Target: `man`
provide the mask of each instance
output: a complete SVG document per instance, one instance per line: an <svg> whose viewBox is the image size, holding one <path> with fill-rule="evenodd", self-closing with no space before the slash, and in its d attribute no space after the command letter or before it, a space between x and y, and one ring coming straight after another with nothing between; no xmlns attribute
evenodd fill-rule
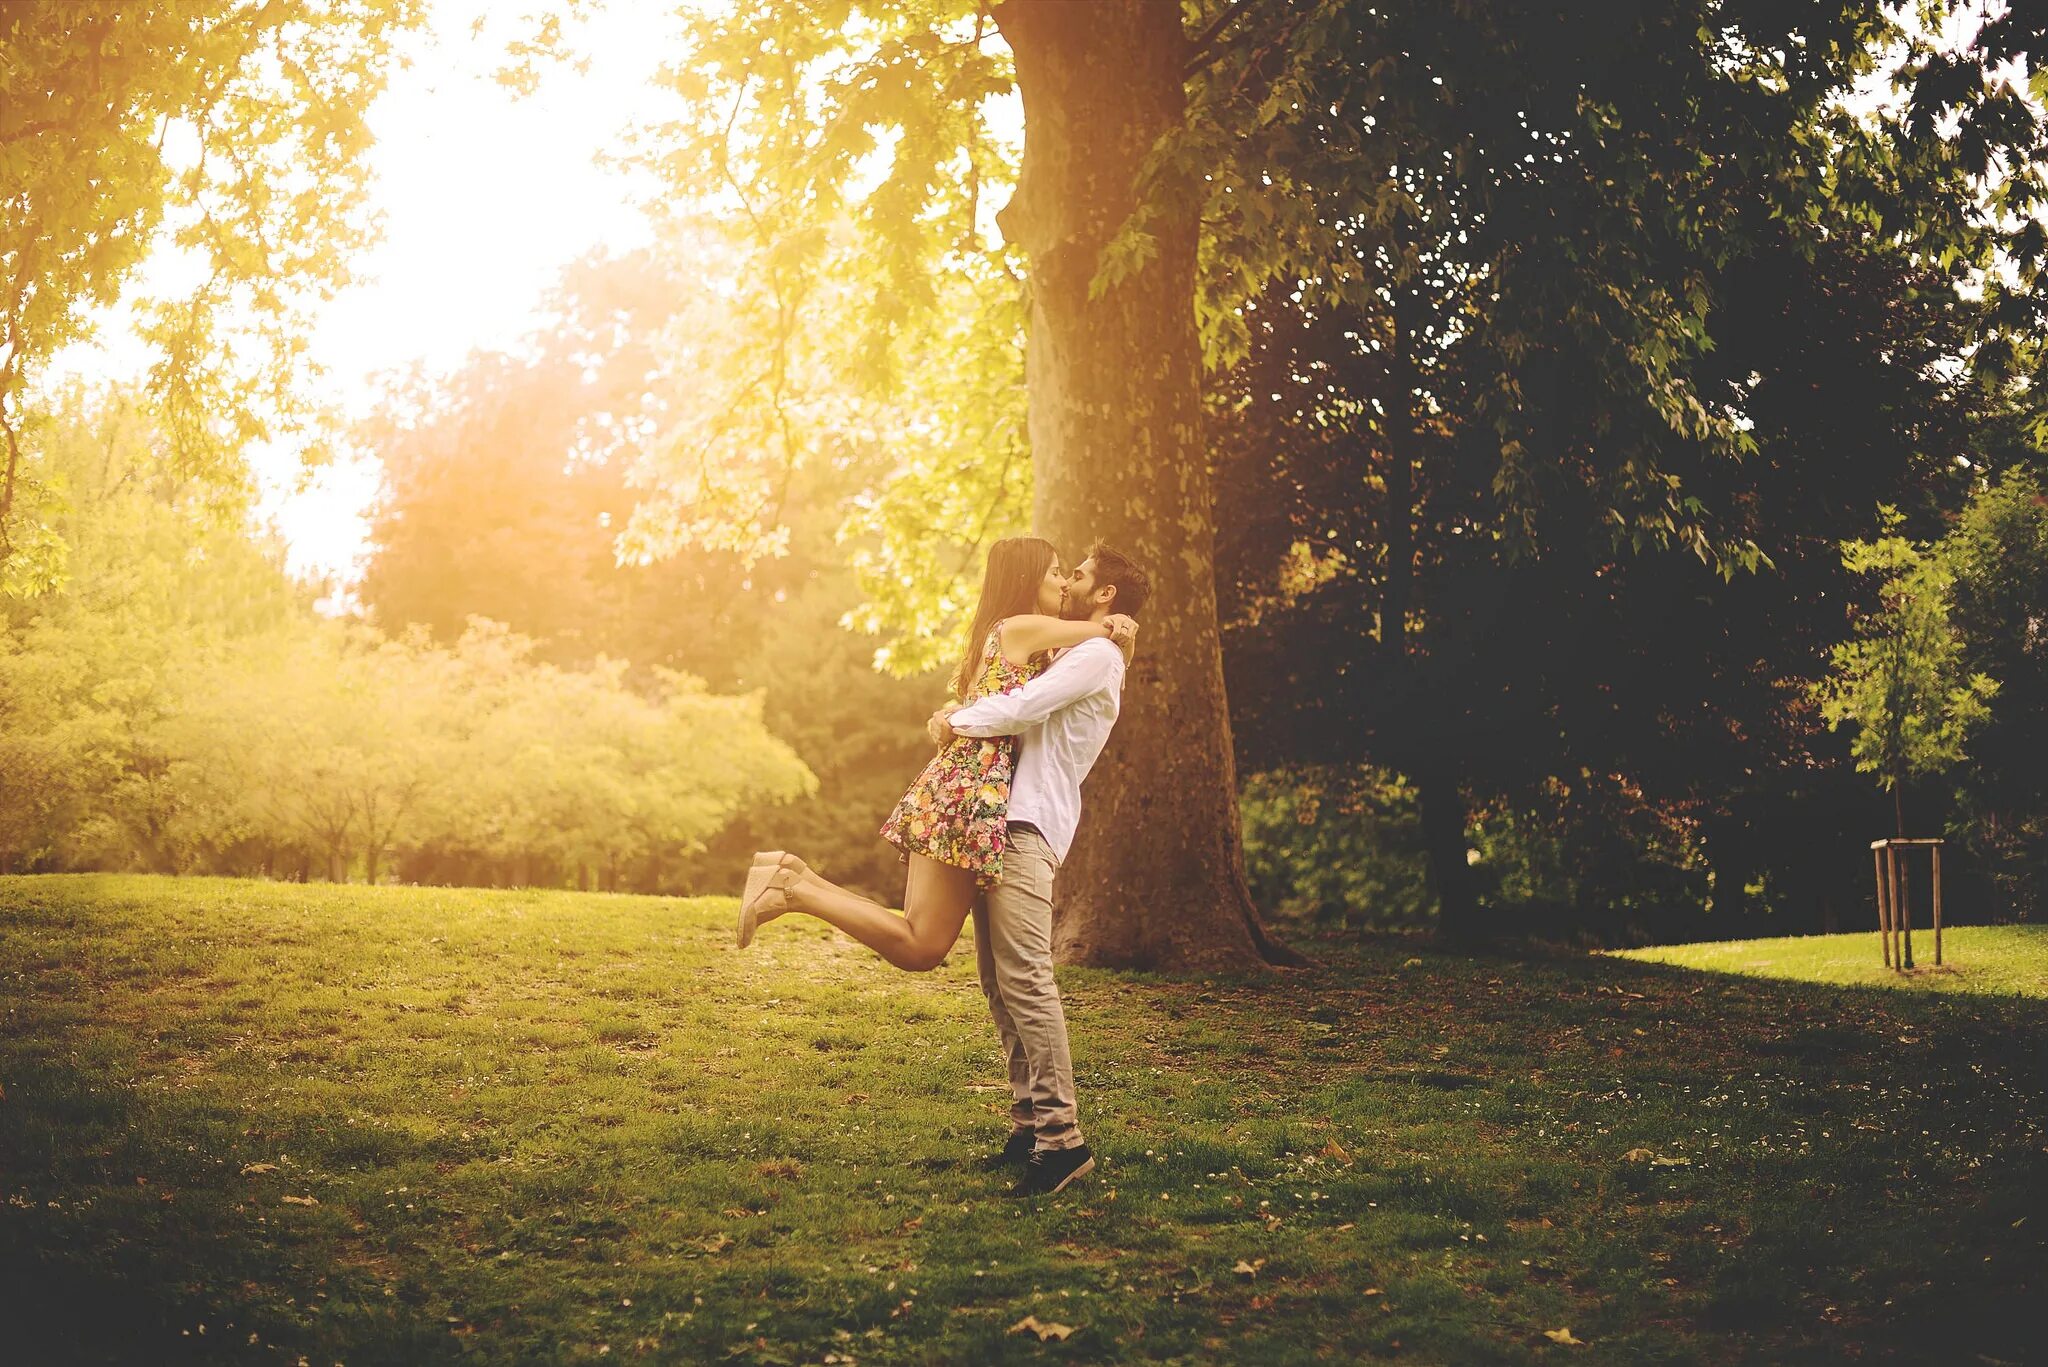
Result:
<svg viewBox="0 0 2048 1367"><path fill-rule="evenodd" d="M1075 1088L1064 1014L1052 964L1052 896L1054 879L1080 825L1081 787L1117 720L1126 662L1117 646L1104 639L1087 641L1062 653L1043 673L1017 691L943 709L930 720L934 740L1016 735L1020 739L1008 810L1008 839L999 880L973 909L980 980L1005 1051L1013 1100L1011 1136L990 1167L1025 1166L1011 1196L1027 1197L1058 1192L1096 1166L1078 1125ZM1098 622L1113 612L1137 618L1149 594L1149 576L1130 558L1098 541L1070 578L1061 616Z"/></svg>

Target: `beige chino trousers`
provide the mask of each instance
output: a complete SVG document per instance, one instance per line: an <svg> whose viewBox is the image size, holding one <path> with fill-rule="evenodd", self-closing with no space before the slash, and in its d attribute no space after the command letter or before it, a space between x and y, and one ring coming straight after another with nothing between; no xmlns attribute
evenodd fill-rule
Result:
<svg viewBox="0 0 2048 1367"><path fill-rule="evenodd" d="M1013 1101L1011 1112L1013 1132L1034 1131L1037 1149L1066 1149L1082 1144L1066 1023L1052 963L1052 893L1058 862L1049 844L1034 830L1017 831L1004 853L1002 878L978 899L973 912L980 981L1005 1052Z"/></svg>

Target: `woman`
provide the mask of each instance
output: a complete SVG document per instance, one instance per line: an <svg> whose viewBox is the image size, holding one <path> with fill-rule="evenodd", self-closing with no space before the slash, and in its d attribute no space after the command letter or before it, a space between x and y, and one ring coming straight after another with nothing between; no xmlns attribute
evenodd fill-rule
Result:
<svg viewBox="0 0 2048 1367"><path fill-rule="evenodd" d="M794 910L811 914L841 929L899 968L922 972L938 965L957 939L979 889L997 881L1007 837L1006 817L1016 740L960 737L941 747L886 821L880 834L904 852L909 868L904 911L900 914L821 878L794 855L774 851L758 854L747 879L738 923L738 944L747 947L759 925ZM1067 580L1052 544L1037 537L998 540L990 552L980 601L952 690L964 702L1020 687L1044 667L1047 653L1105 634L1127 648L1136 626L1129 617L1113 616L1101 623L1060 618Z"/></svg>

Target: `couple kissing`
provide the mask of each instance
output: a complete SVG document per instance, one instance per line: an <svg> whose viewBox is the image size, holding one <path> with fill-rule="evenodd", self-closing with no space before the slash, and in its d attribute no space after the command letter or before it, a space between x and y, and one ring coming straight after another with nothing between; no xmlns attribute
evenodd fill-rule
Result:
<svg viewBox="0 0 2048 1367"><path fill-rule="evenodd" d="M747 877L738 920L738 944L747 947L765 923L798 912L825 920L902 970L926 971L940 964L972 914L980 982L1006 1057L1012 1101L1010 1135L984 1166L1020 1173L1010 1195L1028 1197L1058 1192L1096 1166L1081 1133L1066 1023L1052 961L1053 882L1081 823L1081 786L1110 736L1150 582L1142 566L1100 541L1068 572L1051 543L1033 536L995 542L949 703L927 722L938 750L890 814L880 834L902 852L909 868L901 913L828 881L788 851L759 852Z"/></svg>

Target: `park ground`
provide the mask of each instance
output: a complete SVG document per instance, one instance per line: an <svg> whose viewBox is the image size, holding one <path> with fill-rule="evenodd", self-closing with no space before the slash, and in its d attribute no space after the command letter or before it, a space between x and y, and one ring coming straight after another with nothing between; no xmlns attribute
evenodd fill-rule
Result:
<svg viewBox="0 0 2048 1367"><path fill-rule="evenodd" d="M1102 1170L1063 1196L1020 1205L972 1161L1004 1135L1002 1078L967 944L934 974L901 975L815 923L779 921L745 954L731 948L732 901L96 876L0 879L0 1308L14 1361L967 1363L1094 1361L1532 1363L2040 1362L2039 1299L2048 1289L2048 1002L2013 988L2048 951L2041 931L1951 933L1939 992L1738 977L1768 952L1699 969L1587 955L1455 957L1400 938L1314 946L1318 967L1257 978L1181 980L1063 969L1084 1112Z"/></svg>
<svg viewBox="0 0 2048 1367"><path fill-rule="evenodd" d="M1621 952L1621 957L1721 973L1843 986L1883 987L1975 994L2021 994L2048 1000L2048 929L2028 925L1945 927L1941 943L1943 963L1935 963L1935 938L1924 924L1913 932L1913 969L1901 973L1886 966L1880 938L1876 932L1715 942L1655 947Z"/></svg>

